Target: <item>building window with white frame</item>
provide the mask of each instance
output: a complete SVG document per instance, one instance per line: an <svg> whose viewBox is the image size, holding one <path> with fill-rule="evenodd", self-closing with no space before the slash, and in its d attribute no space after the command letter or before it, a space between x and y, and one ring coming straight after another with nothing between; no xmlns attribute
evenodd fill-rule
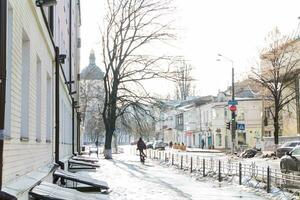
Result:
<svg viewBox="0 0 300 200"><path fill-rule="evenodd" d="M41 106L41 98L42 94L41 87L42 86L41 81L41 74L42 76L41 69L41 61L39 57L37 55L36 66L36 140L37 142L41 142L41 115L42 111Z"/></svg>
<svg viewBox="0 0 300 200"><path fill-rule="evenodd" d="M7 70L6 75L7 73L6 80L6 100L5 105L6 109L5 116L5 130L4 137L6 138L10 138L11 136L11 84L12 64L12 52L13 32L13 11L12 7L8 4L7 24L7 53L6 57L7 61L7 65L6 70Z"/></svg>
<svg viewBox="0 0 300 200"><path fill-rule="evenodd" d="M29 38L23 29L22 42L22 61L21 65L22 71L21 92L21 136L21 140L25 141L29 139L29 129L28 131L29 123L29 85L30 65L30 42Z"/></svg>
<svg viewBox="0 0 300 200"><path fill-rule="evenodd" d="M49 75L47 74L46 92L47 99L46 100L46 141L47 143L51 143L52 133L52 105L51 107L52 99L52 88L51 79Z"/></svg>

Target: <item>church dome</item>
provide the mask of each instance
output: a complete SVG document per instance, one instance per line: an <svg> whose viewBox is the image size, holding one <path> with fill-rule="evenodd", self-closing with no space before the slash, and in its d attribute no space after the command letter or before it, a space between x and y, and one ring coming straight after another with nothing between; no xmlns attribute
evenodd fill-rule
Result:
<svg viewBox="0 0 300 200"><path fill-rule="evenodd" d="M95 55L95 54L94 50L91 50L89 58L89 65L82 70L80 76L81 79L84 80L102 80L104 76L104 74L101 69L97 66L95 60L96 60Z"/></svg>

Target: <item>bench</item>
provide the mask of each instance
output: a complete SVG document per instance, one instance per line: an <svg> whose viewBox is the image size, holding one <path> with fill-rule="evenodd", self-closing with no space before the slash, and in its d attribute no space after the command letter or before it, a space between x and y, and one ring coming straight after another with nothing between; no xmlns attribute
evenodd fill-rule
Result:
<svg viewBox="0 0 300 200"><path fill-rule="evenodd" d="M87 162L94 163L98 162L99 160L95 158L93 158L82 156L73 156L72 159L74 160Z"/></svg>
<svg viewBox="0 0 300 200"><path fill-rule="evenodd" d="M96 196L95 194L91 194L80 192L76 190L65 188L58 186L58 185L43 181L38 185L33 188L29 193L30 197L35 199L52 200L83 200L81 199L88 200L96 200L107 199L105 198L101 198L100 194Z"/></svg>
<svg viewBox="0 0 300 200"><path fill-rule="evenodd" d="M82 161L70 159L69 161L68 159L68 168L71 169L95 169L99 167L100 167L100 165L93 163Z"/></svg>
<svg viewBox="0 0 300 200"><path fill-rule="evenodd" d="M85 185L80 187L77 186L71 188L77 189L83 191L89 191L94 190L102 192L104 191L108 192L109 188L107 182L98 180L93 178L86 177L76 173L73 173L58 169L53 173L53 177L56 178L60 178L66 180L72 181L76 183L80 183ZM87 185L88 187L85 186Z"/></svg>

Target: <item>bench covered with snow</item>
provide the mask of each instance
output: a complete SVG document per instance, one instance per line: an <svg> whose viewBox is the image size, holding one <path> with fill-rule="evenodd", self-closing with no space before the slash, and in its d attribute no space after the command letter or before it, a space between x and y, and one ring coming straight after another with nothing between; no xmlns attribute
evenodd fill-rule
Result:
<svg viewBox="0 0 300 200"><path fill-rule="evenodd" d="M51 200L84 200L100 200L105 198L102 198L98 195L80 192L76 190L61 187L57 185L47 182L41 182L41 183L33 188L29 193L30 196L36 199Z"/></svg>
<svg viewBox="0 0 300 200"><path fill-rule="evenodd" d="M100 167L100 165L98 164L82 161L70 159L68 162L68 165L69 169L94 169L98 167Z"/></svg>
<svg viewBox="0 0 300 200"><path fill-rule="evenodd" d="M109 187L107 183L108 182L102 181L84 176L80 175L76 173L73 173L58 169L53 174L54 177L57 178L63 178L63 179L72 181L77 183L81 183L100 190L109 190Z"/></svg>
<svg viewBox="0 0 300 200"><path fill-rule="evenodd" d="M83 156L73 156L72 158L73 160L82 161L94 163L99 161L97 160L99 159L95 158L87 157Z"/></svg>

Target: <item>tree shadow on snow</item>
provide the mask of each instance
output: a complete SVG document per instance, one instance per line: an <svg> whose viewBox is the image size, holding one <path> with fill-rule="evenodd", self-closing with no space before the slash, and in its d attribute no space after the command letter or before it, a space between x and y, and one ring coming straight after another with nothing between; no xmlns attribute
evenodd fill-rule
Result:
<svg viewBox="0 0 300 200"><path fill-rule="evenodd" d="M164 180L160 177L149 175L149 173L147 173L147 170L148 166L144 167L143 166L145 165L141 165L131 164L121 160L110 160L115 166L127 172L133 177L140 179L143 179L143 181L151 182L151 183L160 185L164 187L177 193L177 194L185 199L192 200L191 195L186 193ZM150 167L154 167L154 165L149 165ZM133 161L130 161L128 162L132 162ZM137 163L135 160L134 162ZM138 173L133 173L136 172Z"/></svg>

